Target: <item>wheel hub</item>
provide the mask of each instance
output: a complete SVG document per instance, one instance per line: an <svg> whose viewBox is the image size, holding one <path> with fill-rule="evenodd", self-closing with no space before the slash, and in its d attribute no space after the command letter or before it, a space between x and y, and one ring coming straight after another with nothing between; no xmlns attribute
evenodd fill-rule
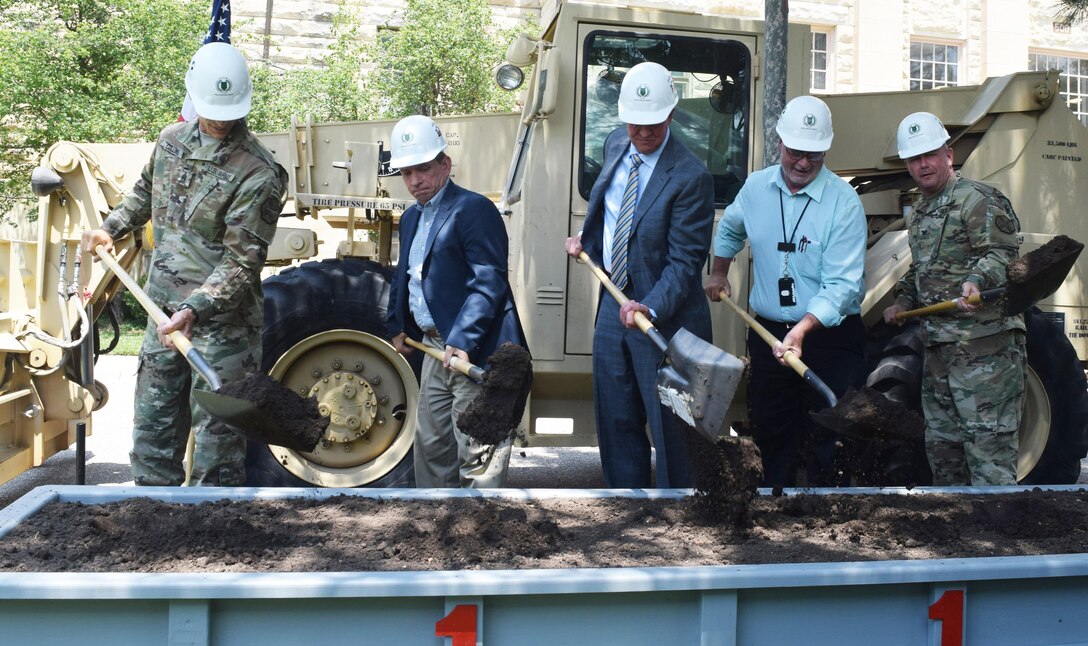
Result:
<svg viewBox="0 0 1088 646"><path fill-rule="evenodd" d="M350 372L338 371L324 375L310 388L309 395L317 400L319 412L330 420L326 435L322 442L327 444L352 442L363 438L371 429L379 418L378 398L371 384L365 378Z"/></svg>

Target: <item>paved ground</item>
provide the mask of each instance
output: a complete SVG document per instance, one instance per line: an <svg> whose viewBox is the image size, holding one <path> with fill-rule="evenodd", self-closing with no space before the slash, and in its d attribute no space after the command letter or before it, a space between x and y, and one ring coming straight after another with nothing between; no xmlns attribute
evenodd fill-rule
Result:
<svg viewBox="0 0 1088 646"><path fill-rule="evenodd" d="M103 485L132 485L132 478L127 454L131 446L131 424L136 365L136 357L118 357L106 355L101 358L96 366L95 378L109 387L109 399L105 407L93 415L93 434L87 440L86 484ZM595 488L604 486L600 468L598 452L595 448L526 448L516 450L511 458L508 486L516 488ZM0 487L0 508L38 486L52 484L76 484L76 449L72 448L54 455L39 467L32 469Z"/></svg>
<svg viewBox="0 0 1088 646"><path fill-rule="evenodd" d="M94 415L93 435L87 439L86 484L103 485L132 485L132 480L128 460L128 452L131 446L131 420L136 364L136 358L107 356L101 358L96 367L95 378L109 387L110 397L105 407ZM515 451L511 461L508 486L516 488L595 488L604 486L596 448L526 448ZM72 448L52 456L42 466L32 469L0 487L0 508L38 486L50 484L76 484L76 450ZM1088 483L1088 459L1082 461L1081 483Z"/></svg>

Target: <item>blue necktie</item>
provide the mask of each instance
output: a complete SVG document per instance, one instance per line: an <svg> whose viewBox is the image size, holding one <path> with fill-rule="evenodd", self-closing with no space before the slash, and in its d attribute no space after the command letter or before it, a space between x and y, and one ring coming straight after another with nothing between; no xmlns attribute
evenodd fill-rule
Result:
<svg viewBox="0 0 1088 646"><path fill-rule="evenodd" d="M639 166L643 163L641 158L637 153L630 156L632 166L625 189L613 237L611 254L612 280L621 290L626 286L628 277L627 272L628 246L632 228L634 213L638 198L638 184Z"/></svg>

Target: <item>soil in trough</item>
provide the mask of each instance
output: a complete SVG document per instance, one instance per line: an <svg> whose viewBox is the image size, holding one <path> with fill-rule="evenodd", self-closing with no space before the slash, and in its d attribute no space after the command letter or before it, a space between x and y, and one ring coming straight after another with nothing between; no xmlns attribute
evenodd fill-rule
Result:
<svg viewBox="0 0 1088 646"><path fill-rule="evenodd" d="M176 504L138 498L103 504L56 503L48 505L0 540L0 571L129 572L233 572L451 570L793 563L1080 553L1088 550L1088 492L1050 492L1034 490L1007 494L829 495L756 496L751 502L747 527L711 522L696 508L698 497L675 500L601 499L500 500L453 498L416 501L351 497Z"/></svg>

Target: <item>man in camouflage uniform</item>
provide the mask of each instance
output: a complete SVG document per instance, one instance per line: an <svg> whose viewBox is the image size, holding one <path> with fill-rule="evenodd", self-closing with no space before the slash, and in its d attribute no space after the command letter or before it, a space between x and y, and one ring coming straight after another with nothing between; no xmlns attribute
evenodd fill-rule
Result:
<svg viewBox="0 0 1088 646"><path fill-rule="evenodd" d="M184 480L183 460L190 431L195 437L190 484L227 487L245 484L245 439L197 407L190 397L191 388L209 388L170 341L168 334L180 330L227 384L260 370L263 303L260 276L280 213L288 176L265 147L249 132L244 119L250 110L251 87L246 64L239 51L224 43L205 44L193 57L185 82L200 119L174 124L161 131L152 157L132 191L98 229L83 233L83 247L91 253L98 244L112 250L113 241L151 222L155 245L145 291L171 318L158 326L150 318L141 349L136 391L131 464L136 485L180 485Z"/></svg>
<svg viewBox="0 0 1088 646"><path fill-rule="evenodd" d="M949 135L935 115L923 112L906 116L898 130L899 153L921 192L908 228L913 261L908 272L896 287L896 302L883 312L886 322L900 324L896 313L960 296L954 314L938 314L923 318L922 331L926 349L921 401L926 421L926 451L936 485L1011 485L1016 483L1019 423L1024 399L1025 327L1022 316L1004 317L1000 307L971 304L967 299L983 290L1005 285L1007 264L1017 257L1019 222L1008 199L994 187L962 178L952 169L953 154L947 143Z"/></svg>

